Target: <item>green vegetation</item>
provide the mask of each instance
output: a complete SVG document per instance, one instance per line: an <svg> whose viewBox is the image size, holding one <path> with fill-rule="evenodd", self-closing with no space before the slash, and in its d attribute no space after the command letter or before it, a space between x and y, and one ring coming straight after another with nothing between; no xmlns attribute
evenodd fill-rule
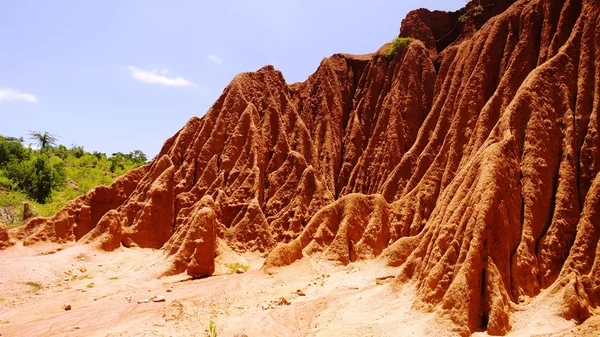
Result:
<svg viewBox="0 0 600 337"><path fill-rule="evenodd" d="M484 11L484 7L482 6L480 0L477 5L471 8L465 13L459 16L458 21L462 24L466 23L466 22L470 16L475 17L482 15ZM474 1L468 1L468 3L472 3Z"/></svg>
<svg viewBox="0 0 600 337"><path fill-rule="evenodd" d="M118 280L119 278L115 276L111 277L109 277L109 280Z"/></svg>
<svg viewBox="0 0 600 337"><path fill-rule="evenodd" d="M208 336L211 337L217 337L216 325L215 324L212 320L210 320L209 327L209 332Z"/></svg>
<svg viewBox="0 0 600 337"><path fill-rule="evenodd" d="M52 216L69 201L89 191L97 185L110 185L116 177L132 169L147 163L148 159L142 151L136 150L127 154L118 152L109 157L105 153L96 152L90 153L85 151L82 146L72 145L70 149L63 145L57 145L58 137L47 132L30 132L30 137L39 148L34 150L29 143L27 147L23 138L7 137L0 135L0 221L4 222L10 228L19 226L23 224L23 202L29 202L33 216Z"/></svg>
<svg viewBox="0 0 600 337"><path fill-rule="evenodd" d="M88 284L85 286L88 288L93 288L95 284L93 282Z"/></svg>
<svg viewBox="0 0 600 337"><path fill-rule="evenodd" d="M32 287L34 292L38 292L42 287L41 283L37 282L34 282L30 281L25 284Z"/></svg>
<svg viewBox="0 0 600 337"><path fill-rule="evenodd" d="M249 268L249 266L248 265L244 265L240 263L226 263L225 266L230 269L228 273L231 274L235 273L238 268L240 268L244 270L246 273Z"/></svg>
<svg viewBox="0 0 600 337"><path fill-rule="evenodd" d="M47 132L34 131L30 131L30 138L37 142L37 144L41 149L45 149L56 145L58 138L56 135L53 135Z"/></svg>
<svg viewBox="0 0 600 337"><path fill-rule="evenodd" d="M415 39L411 37L407 37L405 38L395 38L391 43L391 45L385 53L384 51L384 55L389 59L393 58L397 53L400 49L408 45L414 41Z"/></svg>

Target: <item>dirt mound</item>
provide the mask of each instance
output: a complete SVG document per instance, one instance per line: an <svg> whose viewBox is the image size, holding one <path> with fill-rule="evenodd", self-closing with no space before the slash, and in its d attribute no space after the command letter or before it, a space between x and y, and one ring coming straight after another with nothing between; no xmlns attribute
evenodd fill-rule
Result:
<svg viewBox="0 0 600 337"><path fill-rule="evenodd" d="M212 275L215 269L214 257L215 259L217 232L220 228L213 210L214 206L214 202L210 196L207 196L192 208L179 215L175 233L167 243L164 248L173 261L173 267L167 274L175 274L187 271L188 275L196 278L199 277Z"/></svg>
<svg viewBox="0 0 600 337"><path fill-rule="evenodd" d="M495 335L509 332L511 309L551 287L563 298L559 314L582 321L594 314L600 304L600 104L600 56L600 4L593 0L523 0L472 3L457 13L413 11L404 19L400 35L418 38L390 58L383 55L387 45L374 54L361 56L338 54L323 60L315 73L302 83L287 85L280 72L269 66L236 76L203 118L193 118L176 135L166 141L155 161L118 179L111 187L100 187L72 202L52 218L31 220L18 234L26 245L42 240L95 242L107 250L134 246L164 249L173 263L172 274L186 271L194 277L213 273L216 241L220 239L235 251L258 251L268 256L264 267L286 266L308 254L345 263L378 257L399 268L393 286L414 285L419 296L414 306L453 322L457 334L466 336L481 328Z"/></svg>
<svg viewBox="0 0 600 337"><path fill-rule="evenodd" d="M0 250L6 249L14 244L14 240L11 239L8 232L6 225L4 223L0 222Z"/></svg>

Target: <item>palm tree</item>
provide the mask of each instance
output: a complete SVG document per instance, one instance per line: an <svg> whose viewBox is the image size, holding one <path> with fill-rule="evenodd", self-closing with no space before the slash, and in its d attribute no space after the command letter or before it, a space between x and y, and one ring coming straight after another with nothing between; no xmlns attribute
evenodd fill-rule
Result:
<svg viewBox="0 0 600 337"><path fill-rule="evenodd" d="M48 147L55 146L57 142L58 138L58 136L51 134L46 131L42 133L43 132L37 131L30 131L29 136L30 134L30 139L34 140L41 149L44 149Z"/></svg>

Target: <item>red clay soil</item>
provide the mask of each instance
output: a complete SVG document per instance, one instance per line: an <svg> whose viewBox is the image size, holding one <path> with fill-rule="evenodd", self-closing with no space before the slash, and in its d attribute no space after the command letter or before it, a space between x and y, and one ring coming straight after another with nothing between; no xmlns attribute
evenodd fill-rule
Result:
<svg viewBox="0 0 600 337"><path fill-rule="evenodd" d="M236 252L257 251L267 257L264 269L287 265L308 255L346 263L379 257L398 270L393 286L414 285L418 291L414 307L452 321L455 333L466 336L478 330L501 335L511 330L510 316L517 304L538 296L545 288L562 298L559 314L582 323L600 307L600 17L600 3L595 0L522 0L513 1L482 1L483 12L478 15L474 3L455 13L412 11L403 22L400 35L418 38L389 59L383 55L388 45L371 55L337 54L325 59L306 82L287 85L280 72L270 66L236 76L203 118L192 118L177 134L167 140L153 163L128 173L109 187L100 187L75 200L50 219L35 218L15 234L26 246L40 241L92 243L108 251L123 246L163 249L174 264L170 273L185 272L196 277L212 274L218 238Z"/></svg>

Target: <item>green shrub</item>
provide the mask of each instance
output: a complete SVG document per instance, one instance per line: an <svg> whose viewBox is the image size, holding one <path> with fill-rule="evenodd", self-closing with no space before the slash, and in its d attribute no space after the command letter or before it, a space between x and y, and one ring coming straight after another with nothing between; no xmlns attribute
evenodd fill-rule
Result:
<svg viewBox="0 0 600 337"><path fill-rule="evenodd" d="M5 177L11 180L16 188L24 192L31 198L37 202L43 204L48 200L53 190L62 186L66 179L66 175L64 163L57 157L51 157L43 153L37 153L28 160L20 162L12 159L7 166L4 173Z"/></svg>
<svg viewBox="0 0 600 337"><path fill-rule="evenodd" d="M103 159L106 159L107 157L105 153L102 153L100 152L95 151L91 154L96 157L99 161Z"/></svg>
<svg viewBox="0 0 600 337"><path fill-rule="evenodd" d="M238 268L240 268L245 271L246 273L249 268L249 266L248 265L244 265L240 263L226 263L225 265L228 269L229 267L229 273L232 274L236 272Z"/></svg>
<svg viewBox="0 0 600 337"><path fill-rule="evenodd" d="M31 286L34 292L38 292L42 287L41 283L38 282L34 282L30 281L31 282L27 282L26 285Z"/></svg>
<svg viewBox="0 0 600 337"><path fill-rule="evenodd" d="M53 149L53 151L54 155L62 159L62 160L66 160L69 155L69 150L62 144Z"/></svg>
<svg viewBox="0 0 600 337"><path fill-rule="evenodd" d="M73 143L71 150L70 150L76 158L81 158L85 153L84 149L82 146L78 146L74 144Z"/></svg>
<svg viewBox="0 0 600 337"><path fill-rule="evenodd" d="M0 168L6 167L9 162L14 160L17 161L23 161L29 157L30 150L24 147L22 143L24 139L20 138L8 137L0 136Z"/></svg>
<svg viewBox="0 0 600 337"><path fill-rule="evenodd" d="M9 190L13 188L13 181L8 178L4 176L3 172L0 172L0 191L1 189L5 189Z"/></svg>
<svg viewBox="0 0 600 337"><path fill-rule="evenodd" d="M405 38L395 38L391 43L391 45L385 53L384 51L384 55L389 59L393 58L397 53L400 49L408 45L414 41L415 39L411 37L407 37Z"/></svg>

